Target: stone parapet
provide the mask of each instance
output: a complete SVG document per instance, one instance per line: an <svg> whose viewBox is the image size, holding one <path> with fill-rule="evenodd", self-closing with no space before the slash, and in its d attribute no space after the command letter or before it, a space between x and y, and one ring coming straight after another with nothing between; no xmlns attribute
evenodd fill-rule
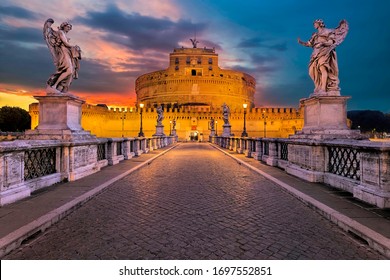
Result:
<svg viewBox="0 0 390 280"><path fill-rule="evenodd" d="M152 140L149 138L97 138L93 139L75 141L57 140L20 140L0 142L0 206L14 202L29 196L33 192L62 181L74 181L99 171L106 165L112 165L149 151L148 144ZM158 149L177 142L177 137L158 137L159 142Z"/></svg>
<svg viewBox="0 0 390 280"><path fill-rule="evenodd" d="M355 198L380 208L390 208L390 142L375 142L367 140L345 139L330 140L328 139L291 139L269 138L248 138L238 138L237 142L241 146L236 150L239 152L248 151L247 155L264 162L268 165L280 167L290 174L310 182L315 182L324 183L331 186L351 193ZM224 148L228 137L214 136L210 138L210 142ZM249 154L249 148L244 148L249 146L251 151Z"/></svg>

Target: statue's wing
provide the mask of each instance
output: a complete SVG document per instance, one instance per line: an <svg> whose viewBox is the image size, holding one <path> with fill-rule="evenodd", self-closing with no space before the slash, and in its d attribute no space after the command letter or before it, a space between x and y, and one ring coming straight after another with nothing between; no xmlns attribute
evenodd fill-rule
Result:
<svg viewBox="0 0 390 280"><path fill-rule="evenodd" d="M45 22L43 29L43 34L44 40L45 40L53 59L54 64L57 65L58 61L58 52L57 47L58 37L58 33L50 27L48 22Z"/></svg>
<svg viewBox="0 0 390 280"><path fill-rule="evenodd" d="M348 22L345 20L341 20L338 27L334 29L335 37L335 45L337 46L342 43L347 35L349 28Z"/></svg>

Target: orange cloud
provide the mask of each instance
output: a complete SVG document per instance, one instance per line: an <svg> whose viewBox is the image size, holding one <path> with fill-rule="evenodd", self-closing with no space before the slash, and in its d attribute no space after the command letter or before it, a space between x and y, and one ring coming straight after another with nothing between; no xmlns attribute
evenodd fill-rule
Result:
<svg viewBox="0 0 390 280"><path fill-rule="evenodd" d="M85 100L86 100L87 103L92 104L105 104L108 106L129 107L134 105L136 101L136 97L135 94L127 93L97 92L99 93L93 92L79 92L75 93L72 93Z"/></svg>

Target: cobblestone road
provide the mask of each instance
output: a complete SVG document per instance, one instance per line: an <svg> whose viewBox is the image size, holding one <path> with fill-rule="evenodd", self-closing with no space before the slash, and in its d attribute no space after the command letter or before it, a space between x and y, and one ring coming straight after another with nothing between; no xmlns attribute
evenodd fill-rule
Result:
<svg viewBox="0 0 390 280"><path fill-rule="evenodd" d="M207 144L189 143L183 144L156 160L150 165L139 170L114 184L101 194L96 197L36 238L5 257L5 259L384 259L381 255L354 240L331 223L268 180L244 167Z"/></svg>

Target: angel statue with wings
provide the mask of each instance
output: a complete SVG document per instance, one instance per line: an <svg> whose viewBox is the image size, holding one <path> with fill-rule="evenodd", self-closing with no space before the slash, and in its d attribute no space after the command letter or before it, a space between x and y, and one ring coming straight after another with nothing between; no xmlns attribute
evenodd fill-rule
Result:
<svg viewBox="0 0 390 280"><path fill-rule="evenodd" d="M317 30L307 42L303 42L298 37L298 43L304 46L313 48L313 50L309 64L309 74L315 85L314 95L340 95L337 58L335 48L342 43L348 32L349 27L347 21L344 20L340 21L339 26L334 29L326 29L323 20L319 19L314 21L314 28Z"/></svg>
<svg viewBox="0 0 390 280"><path fill-rule="evenodd" d="M73 80L78 78L78 71L80 67L79 59L81 61L81 50L79 46L70 44L69 40L66 36L68 32L72 29L72 25L68 22L64 22L58 27L58 31L53 30L51 26L55 22L50 17L45 23L43 29L43 35L52 56L54 64L56 68L56 72L50 76L47 82L47 93L58 93L60 94L67 93Z"/></svg>

